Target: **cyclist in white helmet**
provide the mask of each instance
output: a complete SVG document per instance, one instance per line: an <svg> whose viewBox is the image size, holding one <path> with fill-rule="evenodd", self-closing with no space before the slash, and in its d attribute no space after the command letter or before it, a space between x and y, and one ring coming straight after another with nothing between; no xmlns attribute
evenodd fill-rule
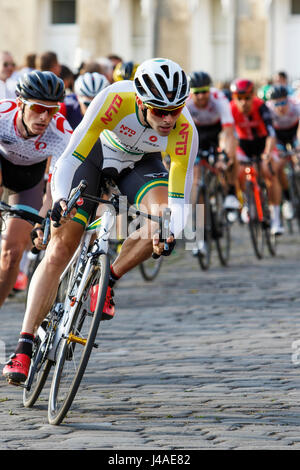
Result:
<svg viewBox="0 0 300 470"><path fill-rule="evenodd" d="M61 106L60 111L67 119L74 130L82 119L89 105L94 97L107 86L109 85L107 78L103 75L97 72L86 72L77 78L74 85L74 93L71 93L66 96Z"/></svg>
<svg viewBox="0 0 300 470"><path fill-rule="evenodd" d="M55 298L60 275L78 245L93 206L91 202L85 201L76 212L65 218L61 216L71 189L83 178L88 181L88 193L97 195L101 174L108 174L116 183L121 193L127 196L128 202L139 207L142 203L144 212L159 215L167 205L171 210L171 236L167 239L168 251L160 241L157 232L153 236L153 222L149 222L125 240L118 258L112 264L108 289L102 319L110 319L114 316L113 285L120 277L155 253L159 255L169 255L175 245L175 239L183 230L187 215L183 210L185 203L189 203L194 163L198 147L198 134L190 114L185 105L189 92L187 76L179 65L169 59L158 58L145 61L138 68L133 81L125 80L117 82L105 88L92 101L80 125L75 130L70 142L56 166L52 180L52 193L53 197L52 220L61 224L59 228L51 227L51 238L44 257L32 278L22 330L32 334L45 317ZM10 379L24 381L29 371L26 365L20 364L10 370ZM161 160L161 152L166 152L172 157L169 175ZM95 158L90 152L100 135L100 154Z"/></svg>

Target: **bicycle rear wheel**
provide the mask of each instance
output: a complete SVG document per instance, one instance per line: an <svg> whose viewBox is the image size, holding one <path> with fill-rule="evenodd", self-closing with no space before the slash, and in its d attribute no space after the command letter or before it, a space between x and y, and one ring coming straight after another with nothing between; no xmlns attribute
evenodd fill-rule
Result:
<svg viewBox="0 0 300 470"><path fill-rule="evenodd" d="M45 357L45 351L43 351L43 347L46 344L41 341L40 337L37 337L35 344L29 372L27 381L26 382L23 394L23 405L26 407L32 407L35 403L40 395L41 392L44 387L53 363Z"/></svg>
<svg viewBox="0 0 300 470"><path fill-rule="evenodd" d="M48 420L50 424L56 425L60 424L66 415L74 399L82 379L84 373L92 350L95 346L95 341L102 313L107 291L109 275L109 257L105 254L100 254L97 265L91 266L91 272L83 291L81 298L77 299L78 304L73 316L72 322L69 330L61 340L58 348L56 364L54 371L49 398L48 415ZM91 308L91 290L95 285L99 285L96 305L95 310Z"/></svg>
<svg viewBox="0 0 300 470"><path fill-rule="evenodd" d="M142 276L146 281L151 281L155 279L159 272L163 261L163 257L161 256L157 259L153 259L152 257L145 261L140 264L139 265L139 269Z"/></svg>

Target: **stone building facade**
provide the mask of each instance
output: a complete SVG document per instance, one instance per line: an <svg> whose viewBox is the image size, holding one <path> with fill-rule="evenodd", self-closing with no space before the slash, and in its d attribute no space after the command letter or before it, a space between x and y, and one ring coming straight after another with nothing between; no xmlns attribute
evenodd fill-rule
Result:
<svg viewBox="0 0 300 470"><path fill-rule="evenodd" d="M300 61L295 58L295 44L300 43L300 0L0 0L0 40L1 48L12 52L20 66L26 53L53 50L57 53L61 62L75 69L81 61L91 58L98 58L113 53L120 55L124 60L134 60L138 62L153 56L169 57L178 62L188 71L199 69L207 70L216 80L224 80L243 75L258 80L265 78L278 69L286 69L295 78L300 77Z"/></svg>

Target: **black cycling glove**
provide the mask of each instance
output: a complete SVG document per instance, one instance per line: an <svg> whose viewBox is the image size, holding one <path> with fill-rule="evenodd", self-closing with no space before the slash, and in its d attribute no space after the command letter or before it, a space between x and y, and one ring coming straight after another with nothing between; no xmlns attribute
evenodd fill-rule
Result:
<svg viewBox="0 0 300 470"><path fill-rule="evenodd" d="M62 200L66 201L66 200L62 198L55 202L52 208L50 217L52 221L56 223L57 225L55 226L58 226L61 218L62 216L62 209L60 203Z"/></svg>

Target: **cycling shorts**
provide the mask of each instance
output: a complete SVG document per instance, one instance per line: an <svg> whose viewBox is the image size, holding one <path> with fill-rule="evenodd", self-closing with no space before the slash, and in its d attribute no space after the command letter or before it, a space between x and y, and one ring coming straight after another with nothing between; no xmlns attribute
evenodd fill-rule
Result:
<svg viewBox="0 0 300 470"><path fill-rule="evenodd" d="M46 167L47 160L40 162L36 164L27 166L15 165L7 160L0 154L3 186L5 186L8 190L8 203L16 209L21 209L38 214L43 202L43 198L45 187L44 175ZM6 218L17 218L19 216L7 214Z"/></svg>
<svg viewBox="0 0 300 470"><path fill-rule="evenodd" d="M76 187L83 178L88 182L87 193L92 195L99 196L99 190L103 176L111 179L116 184L122 195L127 196L129 204L133 204L138 207L149 190L158 186L164 186L168 187L168 172L162 161L161 152L145 154L132 168L127 168L118 173L115 168L111 168L107 167L102 171L103 159L102 146L99 139L92 149L85 161L80 165L75 173L72 183L72 188ZM77 222L85 226L92 211L93 211L95 204L87 200L83 200L83 204L78 208L77 213L72 220Z"/></svg>

